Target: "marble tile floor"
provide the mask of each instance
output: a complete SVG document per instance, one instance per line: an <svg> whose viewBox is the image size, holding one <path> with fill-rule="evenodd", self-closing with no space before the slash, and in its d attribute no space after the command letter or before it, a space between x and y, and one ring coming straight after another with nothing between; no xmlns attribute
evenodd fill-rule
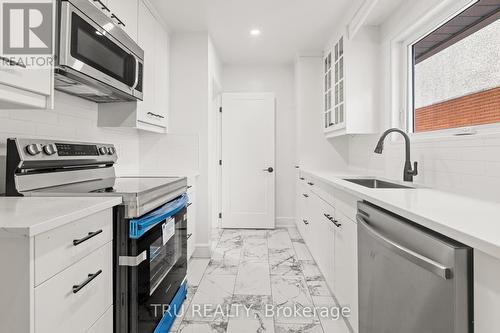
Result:
<svg viewBox="0 0 500 333"><path fill-rule="evenodd" d="M322 275L295 227L272 230L260 230L226 229L221 231L214 249L211 259L191 259L188 268L188 296L183 306L183 311L174 323L170 331L174 333L321 333L339 333L345 331L343 319L335 319L317 315L295 316L286 315L286 311L293 308L306 309L335 306L335 301L330 293Z"/></svg>

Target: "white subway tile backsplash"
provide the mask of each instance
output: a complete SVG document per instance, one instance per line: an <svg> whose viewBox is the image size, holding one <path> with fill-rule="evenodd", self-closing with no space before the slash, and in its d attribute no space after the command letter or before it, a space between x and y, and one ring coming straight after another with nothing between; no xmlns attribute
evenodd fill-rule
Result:
<svg viewBox="0 0 500 333"><path fill-rule="evenodd" d="M421 185L447 191L493 201L500 201L500 134L482 136L468 137L457 137L426 139L419 138L412 141L412 161L419 161L419 175L415 177L414 182ZM401 180L404 160L404 146L402 141L391 142L387 141L383 155L373 154L373 148L379 137L371 136L351 136L349 144L349 164L351 169L364 174L368 174L393 179Z"/></svg>
<svg viewBox="0 0 500 333"><path fill-rule="evenodd" d="M139 166L139 133L132 129L110 129L97 127L98 111L98 104L59 92L55 93L55 110L0 110L0 162L5 158L5 142L8 137L27 137L90 142L97 142L114 143L117 147L118 156L117 171L120 175L138 174ZM0 178L4 173L4 163L0 163ZM4 188L0 187L1 194Z"/></svg>

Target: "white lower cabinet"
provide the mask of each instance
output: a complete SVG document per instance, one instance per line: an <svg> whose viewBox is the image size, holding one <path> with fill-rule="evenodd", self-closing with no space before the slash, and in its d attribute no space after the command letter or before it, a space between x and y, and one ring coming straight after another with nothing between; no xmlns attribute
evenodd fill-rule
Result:
<svg viewBox="0 0 500 333"><path fill-rule="evenodd" d="M112 333L113 331L113 306L110 306L103 316L101 316L98 320L86 333Z"/></svg>
<svg viewBox="0 0 500 333"><path fill-rule="evenodd" d="M35 321L36 333L73 332L86 332L93 324L107 309L112 303L113 288L112 279L112 243L110 242L43 284L35 288ZM76 286L82 289L77 290Z"/></svg>
<svg viewBox="0 0 500 333"><path fill-rule="evenodd" d="M63 225L29 237L0 231L0 262L8 263L9 274L3 274L0 290L0 332L33 333L64 333L68 332L79 333L113 333L113 258L112 235L112 208L108 208Z"/></svg>
<svg viewBox="0 0 500 333"><path fill-rule="evenodd" d="M297 198L299 206L299 217L297 221L297 227L324 277L328 286L341 306L350 308L351 312L347 319L349 326L340 321L340 326L345 326L344 330L358 332L358 299L357 254L357 224L337 208L337 200L333 191L329 191L325 184L320 184L317 180L299 176L297 191ZM354 210L349 216L355 215L356 207L355 202L351 207L347 207L345 198L341 197L338 203L343 210Z"/></svg>
<svg viewBox="0 0 500 333"><path fill-rule="evenodd" d="M335 232L334 267L334 286L333 290L341 306L349 307L351 311L349 322L356 333L358 330L358 283L357 250L357 224L349 219L337 210L335 216L335 218L340 226L336 228Z"/></svg>

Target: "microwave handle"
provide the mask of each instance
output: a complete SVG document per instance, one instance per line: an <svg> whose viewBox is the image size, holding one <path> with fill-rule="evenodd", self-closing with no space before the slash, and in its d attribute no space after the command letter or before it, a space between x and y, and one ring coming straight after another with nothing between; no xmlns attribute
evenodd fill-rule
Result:
<svg viewBox="0 0 500 333"><path fill-rule="evenodd" d="M135 64L135 79L134 83L132 87L132 92L136 88L139 82L138 83L139 77L139 62L138 58L134 56Z"/></svg>

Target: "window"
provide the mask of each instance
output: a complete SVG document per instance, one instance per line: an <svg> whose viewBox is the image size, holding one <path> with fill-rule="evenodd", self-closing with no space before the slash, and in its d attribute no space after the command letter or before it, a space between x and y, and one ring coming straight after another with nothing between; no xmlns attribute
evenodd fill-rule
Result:
<svg viewBox="0 0 500 333"><path fill-rule="evenodd" d="M413 68L413 132L423 132L496 123L500 122L500 0L480 0L417 42L412 46Z"/></svg>

